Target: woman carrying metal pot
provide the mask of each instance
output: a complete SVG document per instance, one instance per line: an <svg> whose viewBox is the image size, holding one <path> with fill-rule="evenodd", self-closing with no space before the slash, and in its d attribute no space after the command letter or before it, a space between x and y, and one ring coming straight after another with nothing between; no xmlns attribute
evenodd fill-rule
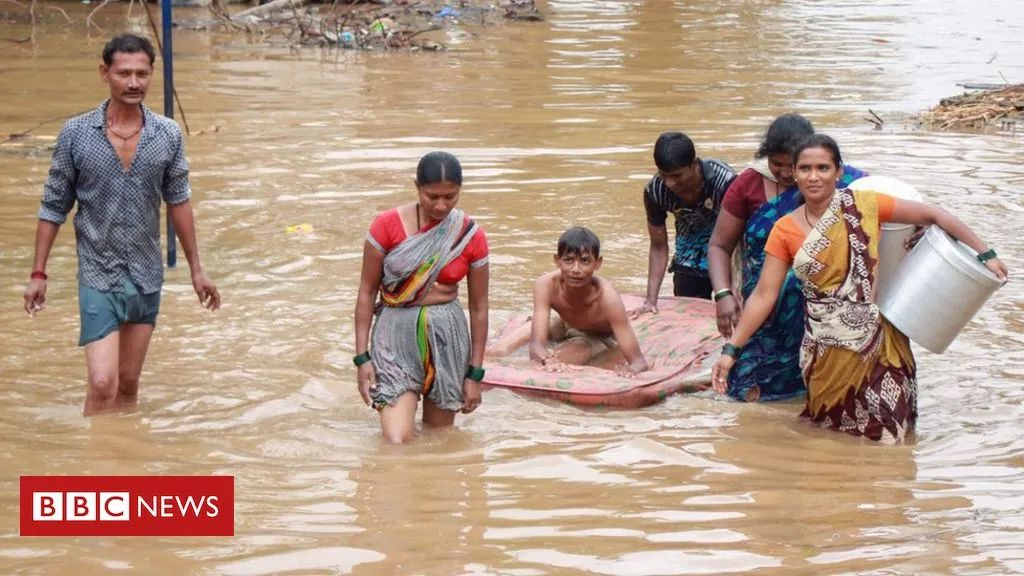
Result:
<svg viewBox="0 0 1024 576"><path fill-rule="evenodd" d="M800 364L808 395L802 416L821 426L878 441L899 442L913 429L917 415L916 367L908 338L881 316L873 298L881 223L890 222L937 226L978 252L978 259L1003 281L1008 276L1005 264L965 224L945 210L922 203L900 200L875 192L836 188L843 161L837 143L828 136L818 134L807 137L794 151L794 177L806 203L775 223L766 245L766 256L762 275L713 371L712 381L717 392L725 393L728 374L744 345L772 311L790 266L803 285L805 322Z"/></svg>

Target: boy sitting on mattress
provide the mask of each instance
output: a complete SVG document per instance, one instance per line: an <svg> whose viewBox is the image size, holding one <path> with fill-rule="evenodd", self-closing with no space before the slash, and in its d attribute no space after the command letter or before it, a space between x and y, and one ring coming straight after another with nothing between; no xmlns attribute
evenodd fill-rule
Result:
<svg viewBox="0 0 1024 576"><path fill-rule="evenodd" d="M644 358L620 297L611 282L595 275L602 263L599 239L591 230L580 227L567 229L559 238L554 263L557 269L542 276L535 282L531 325L516 329L491 347L490 355L500 356L517 350L528 338L530 359L552 370L561 370L566 365L584 365L603 353L601 365L619 365L623 373L636 374L649 369ZM548 347L549 340L558 342L552 351Z"/></svg>

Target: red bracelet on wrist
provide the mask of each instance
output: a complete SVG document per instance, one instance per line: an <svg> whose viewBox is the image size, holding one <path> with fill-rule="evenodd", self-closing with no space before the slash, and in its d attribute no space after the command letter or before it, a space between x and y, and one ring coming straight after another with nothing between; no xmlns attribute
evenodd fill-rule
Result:
<svg viewBox="0 0 1024 576"><path fill-rule="evenodd" d="M47 280L48 278L47 274L40 270L36 270L31 272L30 279L34 280L36 279Z"/></svg>

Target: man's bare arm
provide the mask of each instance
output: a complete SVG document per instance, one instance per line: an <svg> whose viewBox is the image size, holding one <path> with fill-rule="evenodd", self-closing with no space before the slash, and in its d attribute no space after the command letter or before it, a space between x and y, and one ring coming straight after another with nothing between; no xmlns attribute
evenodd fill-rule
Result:
<svg viewBox="0 0 1024 576"><path fill-rule="evenodd" d="M665 226L655 226L648 223L649 241L649 251L648 278L645 301L642 307L643 311L657 311L657 303L660 290L668 266L669 258L668 234Z"/></svg>

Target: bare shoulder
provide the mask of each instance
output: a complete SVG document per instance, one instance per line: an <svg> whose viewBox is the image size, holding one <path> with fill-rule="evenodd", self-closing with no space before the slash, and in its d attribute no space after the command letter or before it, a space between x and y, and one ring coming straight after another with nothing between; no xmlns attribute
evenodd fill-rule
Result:
<svg viewBox="0 0 1024 576"><path fill-rule="evenodd" d="M556 270L540 275L535 282L535 288L539 290L552 291L555 287L557 278L560 272Z"/></svg>
<svg viewBox="0 0 1024 576"><path fill-rule="evenodd" d="M416 226L417 222L417 214L416 203L405 203L397 206L393 209L398 217L407 235L415 234L418 231Z"/></svg>
<svg viewBox="0 0 1024 576"><path fill-rule="evenodd" d="M595 275L594 279L597 283L598 287L601 292L601 300L613 300L617 301L621 300L617 290L612 282L604 277L600 277Z"/></svg>
<svg viewBox="0 0 1024 576"><path fill-rule="evenodd" d="M611 281L604 278L595 276L594 279L597 282L600 293L598 299L603 310L608 311L624 309L621 297L614 285Z"/></svg>

